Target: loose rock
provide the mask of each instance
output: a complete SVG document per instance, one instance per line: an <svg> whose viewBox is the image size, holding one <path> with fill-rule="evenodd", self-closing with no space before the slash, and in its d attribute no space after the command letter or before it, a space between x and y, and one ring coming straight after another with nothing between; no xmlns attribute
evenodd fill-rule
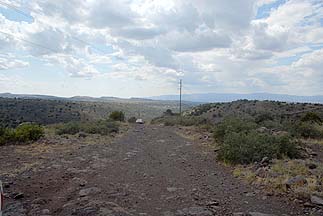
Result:
<svg viewBox="0 0 323 216"><path fill-rule="evenodd" d="M311 197L311 202L314 204L318 205L323 206L323 199L317 196L313 195Z"/></svg>
<svg viewBox="0 0 323 216"><path fill-rule="evenodd" d="M303 176L298 175L298 176L293 177L289 179L286 183L286 187L289 188L291 188L295 186L303 186L307 184L307 181L305 177Z"/></svg>
<svg viewBox="0 0 323 216"><path fill-rule="evenodd" d="M92 188L88 188L80 190L79 195L82 197L87 196L92 194L96 194L101 192L101 189L100 189L96 187L90 187Z"/></svg>

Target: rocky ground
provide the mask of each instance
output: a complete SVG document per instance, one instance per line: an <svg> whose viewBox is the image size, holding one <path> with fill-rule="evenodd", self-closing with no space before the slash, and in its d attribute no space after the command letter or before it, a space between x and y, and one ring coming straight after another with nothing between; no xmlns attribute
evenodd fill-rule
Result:
<svg viewBox="0 0 323 216"><path fill-rule="evenodd" d="M107 137L97 136L79 137L75 136L46 138L34 144L22 146L0 146L0 179L4 182L5 198L4 216L43 215L80 215L125 216L130 215L175 216L186 215L197 216L220 215L302 215L307 214L304 207L283 197L272 196L254 188L232 176L232 168L224 166L217 162L213 150L199 139L195 140L180 135L182 129L151 125L135 125L126 133L113 139Z"/></svg>

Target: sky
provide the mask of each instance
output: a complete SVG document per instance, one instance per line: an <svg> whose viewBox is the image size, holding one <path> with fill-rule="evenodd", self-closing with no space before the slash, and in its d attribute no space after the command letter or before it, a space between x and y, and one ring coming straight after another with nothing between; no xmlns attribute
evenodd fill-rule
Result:
<svg viewBox="0 0 323 216"><path fill-rule="evenodd" d="M262 92L299 95L323 95L323 0L317 0L129 0L57 0L53 1L41 0L0 0L0 92L56 95L57 96L73 96L77 95L92 96L141 97L178 93L178 80L183 79L183 93L249 93Z"/></svg>

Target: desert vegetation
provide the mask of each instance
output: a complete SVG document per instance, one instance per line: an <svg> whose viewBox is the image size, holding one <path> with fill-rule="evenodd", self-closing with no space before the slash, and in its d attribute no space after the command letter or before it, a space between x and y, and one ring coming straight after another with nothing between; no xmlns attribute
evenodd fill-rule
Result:
<svg viewBox="0 0 323 216"><path fill-rule="evenodd" d="M23 143L31 141L35 141L39 139L43 136L44 136L44 130L41 126L34 124L28 123L24 123L15 128L16 129L5 127L0 127L0 145L11 144L16 144Z"/></svg>
<svg viewBox="0 0 323 216"><path fill-rule="evenodd" d="M125 121L125 116L124 112L120 111L114 111L110 113L109 118L110 120L114 121L118 121L122 122Z"/></svg>
<svg viewBox="0 0 323 216"><path fill-rule="evenodd" d="M259 130L259 125L255 122L250 120L236 119L225 119L223 122L216 126L214 133L215 138L219 147L218 158L226 162L233 163L247 164L261 161L265 157L272 159L288 157L293 159L299 155L297 147L297 143L293 138L286 134L274 134L264 130Z"/></svg>
<svg viewBox="0 0 323 216"><path fill-rule="evenodd" d="M95 101L91 102L87 101L67 100L30 99L14 98L0 98L0 125L7 127L15 127L24 122L32 122L43 125L81 121L87 121L98 120L107 118L107 115L115 110L123 112L125 116L132 116L137 117L140 113L141 119L149 120L161 115L165 109L177 109L177 103L169 101L160 101L133 99L117 99L105 102L99 102ZM185 103L183 106L183 110L187 110L194 105L191 103Z"/></svg>
<svg viewBox="0 0 323 216"><path fill-rule="evenodd" d="M69 134L73 135L81 132L84 133L93 134L108 135L112 133L117 133L119 130L119 124L113 121L105 120L100 120L98 121L78 122L71 122L64 124L59 124L56 128L56 134L61 135L65 134Z"/></svg>

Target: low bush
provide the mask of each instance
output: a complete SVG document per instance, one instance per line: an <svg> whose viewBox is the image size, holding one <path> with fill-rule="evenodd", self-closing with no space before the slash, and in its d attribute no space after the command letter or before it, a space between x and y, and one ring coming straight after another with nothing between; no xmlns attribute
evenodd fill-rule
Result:
<svg viewBox="0 0 323 216"><path fill-rule="evenodd" d="M20 124L15 130L15 140L18 141L22 142L29 141L35 141L39 139L43 136L44 136L44 131L42 127L38 125L34 124Z"/></svg>
<svg viewBox="0 0 323 216"><path fill-rule="evenodd" d="M4 145L10 143L18 143L31 141L35 141L39 139L43 136L44 136L44 129L40 126L35 124L29 123L19 125L16 129L1 127L0 130L0 145Z"/></svg>
<svg viewBox="0 0 323 216"><path fill-rule="evenodd" d="M101 121L85 122L72 122L65 124L59 125L56 130L56 134L60 135L65 134L69 134L73 135L77 133L82 132L92 134L108 135L115 132L116 134L119 130L119 125L115 122L107 120L99 120Z"/></svg>
<svg viewBox="0 0 323 216"><path fill-rule="evenodd" d="M292 158L298 157L298 151L294 142L292 142L290 136L276 136L268 134L262 134L255 131L247 132L230 132L226 134L223 143L220 144L219 158L226 162L237 164L247 164L262 160L262 158L266 157L273 158L281 158L285 156Z"/></svg>
<svg viewBox="0 0 323 216"><path fill-rule="evenodd" d="M311 122L301 122L294 124L291 129L291 133L296 137L310 138L314 139L316 138L318 139L323 138L323 130L321 126L319 124Z"/></svg>
<svg viewBox="0 0 323 216"><path fill-rule="evenodd" d="M128 122L131 123L136 123L137 118L136 117L132 117L128 119Z"/></svg>
<svg viewBox="0 0 323 216"><path fill-rule="evenodd" d="M225 135L230 132L247 132L253 129L255 129L257 128L257 124L254 122L250 120L245 119L233 118L225 118L224 121L217 125L214 132L215 140L219 142L223 142Z"/></svg>
<svg viewBox="0 0 323 216"><path fill-rule="evenodd" d="M58 127L56 131L56 134L60 135L65 134L69 134L73 135L81 131L80 124L81 123L75 122L68 122L70 123L63 124Z"/></svg>
<svg viewBox="0 0 323 216"><path fill-rule="evenodd" d="M305 114L301 119L302 122L311 122L318 123L318 124L322 123L322 120L318 114L313 112L309 112Z"/></svg>
<svg viewBox="0 0 323 216"><path fill-rule="evenodd" d="M230 118L226 119L215 128L214 133L215 138L219 147L218 158L226 162L236 164L247 164L262 160L262 158L267 157L271 159L286 157L294 158L298 156L298 150L297 145L289 135L275 135L268 133L262 133L255 130L260 126L250 120L238 119L234 118Z"/></svg>
<svg viewBox="0 0 323 216"><path fill-rule="evenodd" d="M2 127L0 129L0 145L5 145L5 144L14 142L15 133L14 129Z"/></svg>
<svg viewBox="0 0 323 216"><path fill-rule="evenodd" d="M109 118L110 120L123 122L125 119L125 114L121 111L112 111L114 112L110 113Z"/></svg>
<svg viewBox="0 0 323 216"><path fill-rule="evenodd" d="M255 117L255 122L259 124L259 123L267 121L273 121L274 119L273 115L271 113L263 112L259 114Z"/></svg>
<svg viewBox="0 0 323 216"><path fill-rule="evenodd" d="M101 120L102 121L93 122L89 122L81 125L81 131L87 133L93 134L108 135L112 133L116 133L119 132L119 126L116 122Z"/></svg>

